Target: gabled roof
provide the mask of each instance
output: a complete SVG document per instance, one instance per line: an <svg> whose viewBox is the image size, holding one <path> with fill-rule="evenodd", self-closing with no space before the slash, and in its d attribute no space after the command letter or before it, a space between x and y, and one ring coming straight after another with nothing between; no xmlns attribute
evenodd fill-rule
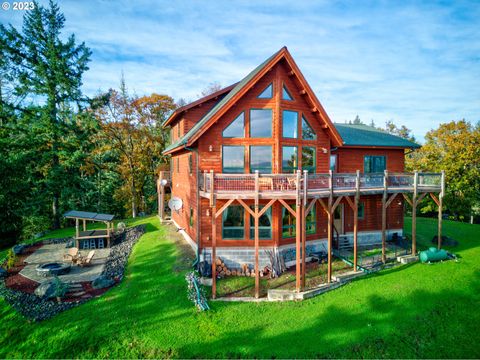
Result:
<svg viewBox="0 0 480 360"><path fill-rule="evenodd" d="M221 100L181 138L175 143L170 145L164 150L164 154L171 153L176 149L183 146L189 146L221 116L242 96L273 66L283 59L287 61L292 70L304 87L306 92L315 106L314 106L326 124L326 128L330 133L334 144L338 146L342 145L342 140L340 135L336 130L328 116L298 68L285 46L257 67L243 79L233 87L231 91Z"/></svg>
<svg viewBox="0 0 480 360"><path fill-rule="evenodd" d="M231 91L238 83L235 83L231 85L226 87L206 96L199 99L193 102L178 108L170 115L168 119L166 119L162 125L163 128L169 125L174 121L182 114L190 109L194 107L202 104L212 99L218 98L227 93Z"/></svg>
<svg viewBox="0 0 480 360"><path fill-rule="evenodd" d="M398 136L393 135L371 126L360 124L348 124L334 123L335 126L344 141L344 146L358 146L381 147L415 148L420 148L420 145Z"/></svg>

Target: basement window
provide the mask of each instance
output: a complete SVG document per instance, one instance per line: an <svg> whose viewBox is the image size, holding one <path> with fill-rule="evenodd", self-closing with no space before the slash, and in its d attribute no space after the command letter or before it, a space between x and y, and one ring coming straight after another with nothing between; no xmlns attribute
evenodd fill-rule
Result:
<svg viewBox="0 0 480 360"><path fill-rule="evenodd" d="M222 136L225 138L241 138L245 137L245 127L244 112L241 112L223 131Z"/></svg>
<svg viewBox="0 0 480 360"><path fill-rule="evenodd" d="M190 208L190 212L189 225L191 227L193 227L194 223L194 212L193 208Z"/></svg>
<svg viewBox="0 0 480 360"><path fill-rule="evenodd" d="M272 238L272 230L271 226L272 220L272 206L259 218L259 239L263 240ZM255 239L255 224L254 217L250 215L250 239L253 240ZM261 205L259 207L259 212L265 206ZM254 205L249 207L254 211Z"/></svg>
<svg viewBox="0 0 480 360"><path fill-rule="evenodd" d="M192 174L193 166L193 159L191 154L189 154L188 161L189 170L189 174Z"/></svg>
<svg viewBox="0 0 480 360"><path fill-rule="evenodd" d="M365 213L365 204L362 202L358 204L358 219L360 219L360 220L364 219Z"/></svg>
<svg viewBox="0 0 480 360"><path fill-rule="evenodd" d="M244 207L236 205L231 205L223 212L222 217L222 239L244 239Z"/></svg>
<svg viewBox="0 0 480 360"><path fill-rule="evenodd" d="M285 238L296 237L296 218L284 207L282 207L282 237ZM306 218L306 224L305 222L306 230L306 234L316 234L316 212L314 206ZM289 205L296 212L296 205Z"/></svg>
<svg viewBox="0 0 480 360"><path fill-rule="evenodd" d="M273 94L273 86L271 82L260 94L257 98L264 99L268 99L272 98Z"/></svg>

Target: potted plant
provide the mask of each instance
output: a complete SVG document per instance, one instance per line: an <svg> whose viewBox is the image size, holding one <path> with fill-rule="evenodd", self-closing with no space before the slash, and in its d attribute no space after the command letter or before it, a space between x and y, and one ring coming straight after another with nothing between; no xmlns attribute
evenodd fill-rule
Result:
<svg viewBox="0 0 480 360"><path fill-rule="evenodd" d="M68 290L69 286L69 285L63 282L56 276L55 275L54 282L55 288L54 292L54 296L56 297L58 303L60 303L62 298L64 297Z"/></svg>

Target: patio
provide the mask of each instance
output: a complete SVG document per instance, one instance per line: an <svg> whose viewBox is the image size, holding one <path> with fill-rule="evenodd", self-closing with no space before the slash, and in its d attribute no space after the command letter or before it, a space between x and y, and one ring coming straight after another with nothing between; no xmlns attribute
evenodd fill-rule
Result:
<svg viewBox="0 0 480 360"><path fill-rule="evenodd" d="M36 269L38 265L53 262L64 262L63 257L68 251L63 242L59 244L47 244L41 247L28 257L25 260L26 266L20 271L20 275L36 282L41 283L50 280L52 277L43 277L38 274L37 273ZM96 249L95 254L90 265L85 267L82 267L72 264L70 272L58 277L64 282L74 283L83 282L89 282L94 280L101 275L110 252L110 248L105 248L103 249ZM87 250L81 251L82 255L86 256L88 252Z"/></svg>

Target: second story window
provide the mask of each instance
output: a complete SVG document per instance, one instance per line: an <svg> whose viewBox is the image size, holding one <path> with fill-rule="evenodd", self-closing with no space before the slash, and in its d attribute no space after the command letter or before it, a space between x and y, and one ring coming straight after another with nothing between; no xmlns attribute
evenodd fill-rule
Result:
<svg viewBox="0 0 480 360"><path fill-rule="evenodd" d="M310 173L315 173L316 167L316 148L314 147L304 147L306 146L302 147L302 170L306 170Z"/></svg>
<svg viewBox="0 0 480 360"><path fill-rule="evenodd" d="M296 111L284 110L282 113L282 125L283 129L282 133L284 138L298 138L298 114Z"/></svg>
<svg viewBox="0 0 480 360"><path fill-rule="evenodd" d="M273 94L273 86L271 82L258 96L258 98L263 99L268 99L272 98Z"/></svg>
<svg viewBox="0 0 480 360"><path fill-rule="evenodd" d="M334 172L337 172L338 163L337 159L337 155L330 155L330 170Z"/></svg>
<svg viewBox="0 0 480 360"><path fill-rule="evenodd" d="M272 109L250 109L250 137L255 138L270 138L272 135Z"/></svg>
<svg viewBox="0 0 480 360"><path fill-rule="evenodd" d="M250 172L254 173L257 169L261 173L272 173L272 146L250 146Z"/></svg>
<svg viewBox="0 0 480 360"><path fill-rule="evenodd" d="M386 171L386 157L384 156L375 156L368 155L364 156L364 173L379 173L384 172L385 169Z"/></svg>
<svg viewBox="0 0 480 360"><path fill-rule="evenodd" d="M282 149L282 172L285 173L291 173L295 172L298 168L298 160L297 147L295 146L284 146Z"/></svg>
<svg viewBox="0 0 480 360"><path fill-rule="evenodd" d="M302 118L302 139L307 140L316 140L316 135L313 129L310 125L309 123L303 115Z"/></svg>
<svg viewBox="0 0 480 360"><path fill-rule="evenodd" d="M222 173L245 173L245 154L244 156L245 151L244 146L222 146Z"/></svg>
<svg viewBox="0 0 480 360"><path fill-rule="evenodd" d="M242 112L223 130L222 136L225 138L241 138L245 137L245 127L244 112Z"/></svg>

